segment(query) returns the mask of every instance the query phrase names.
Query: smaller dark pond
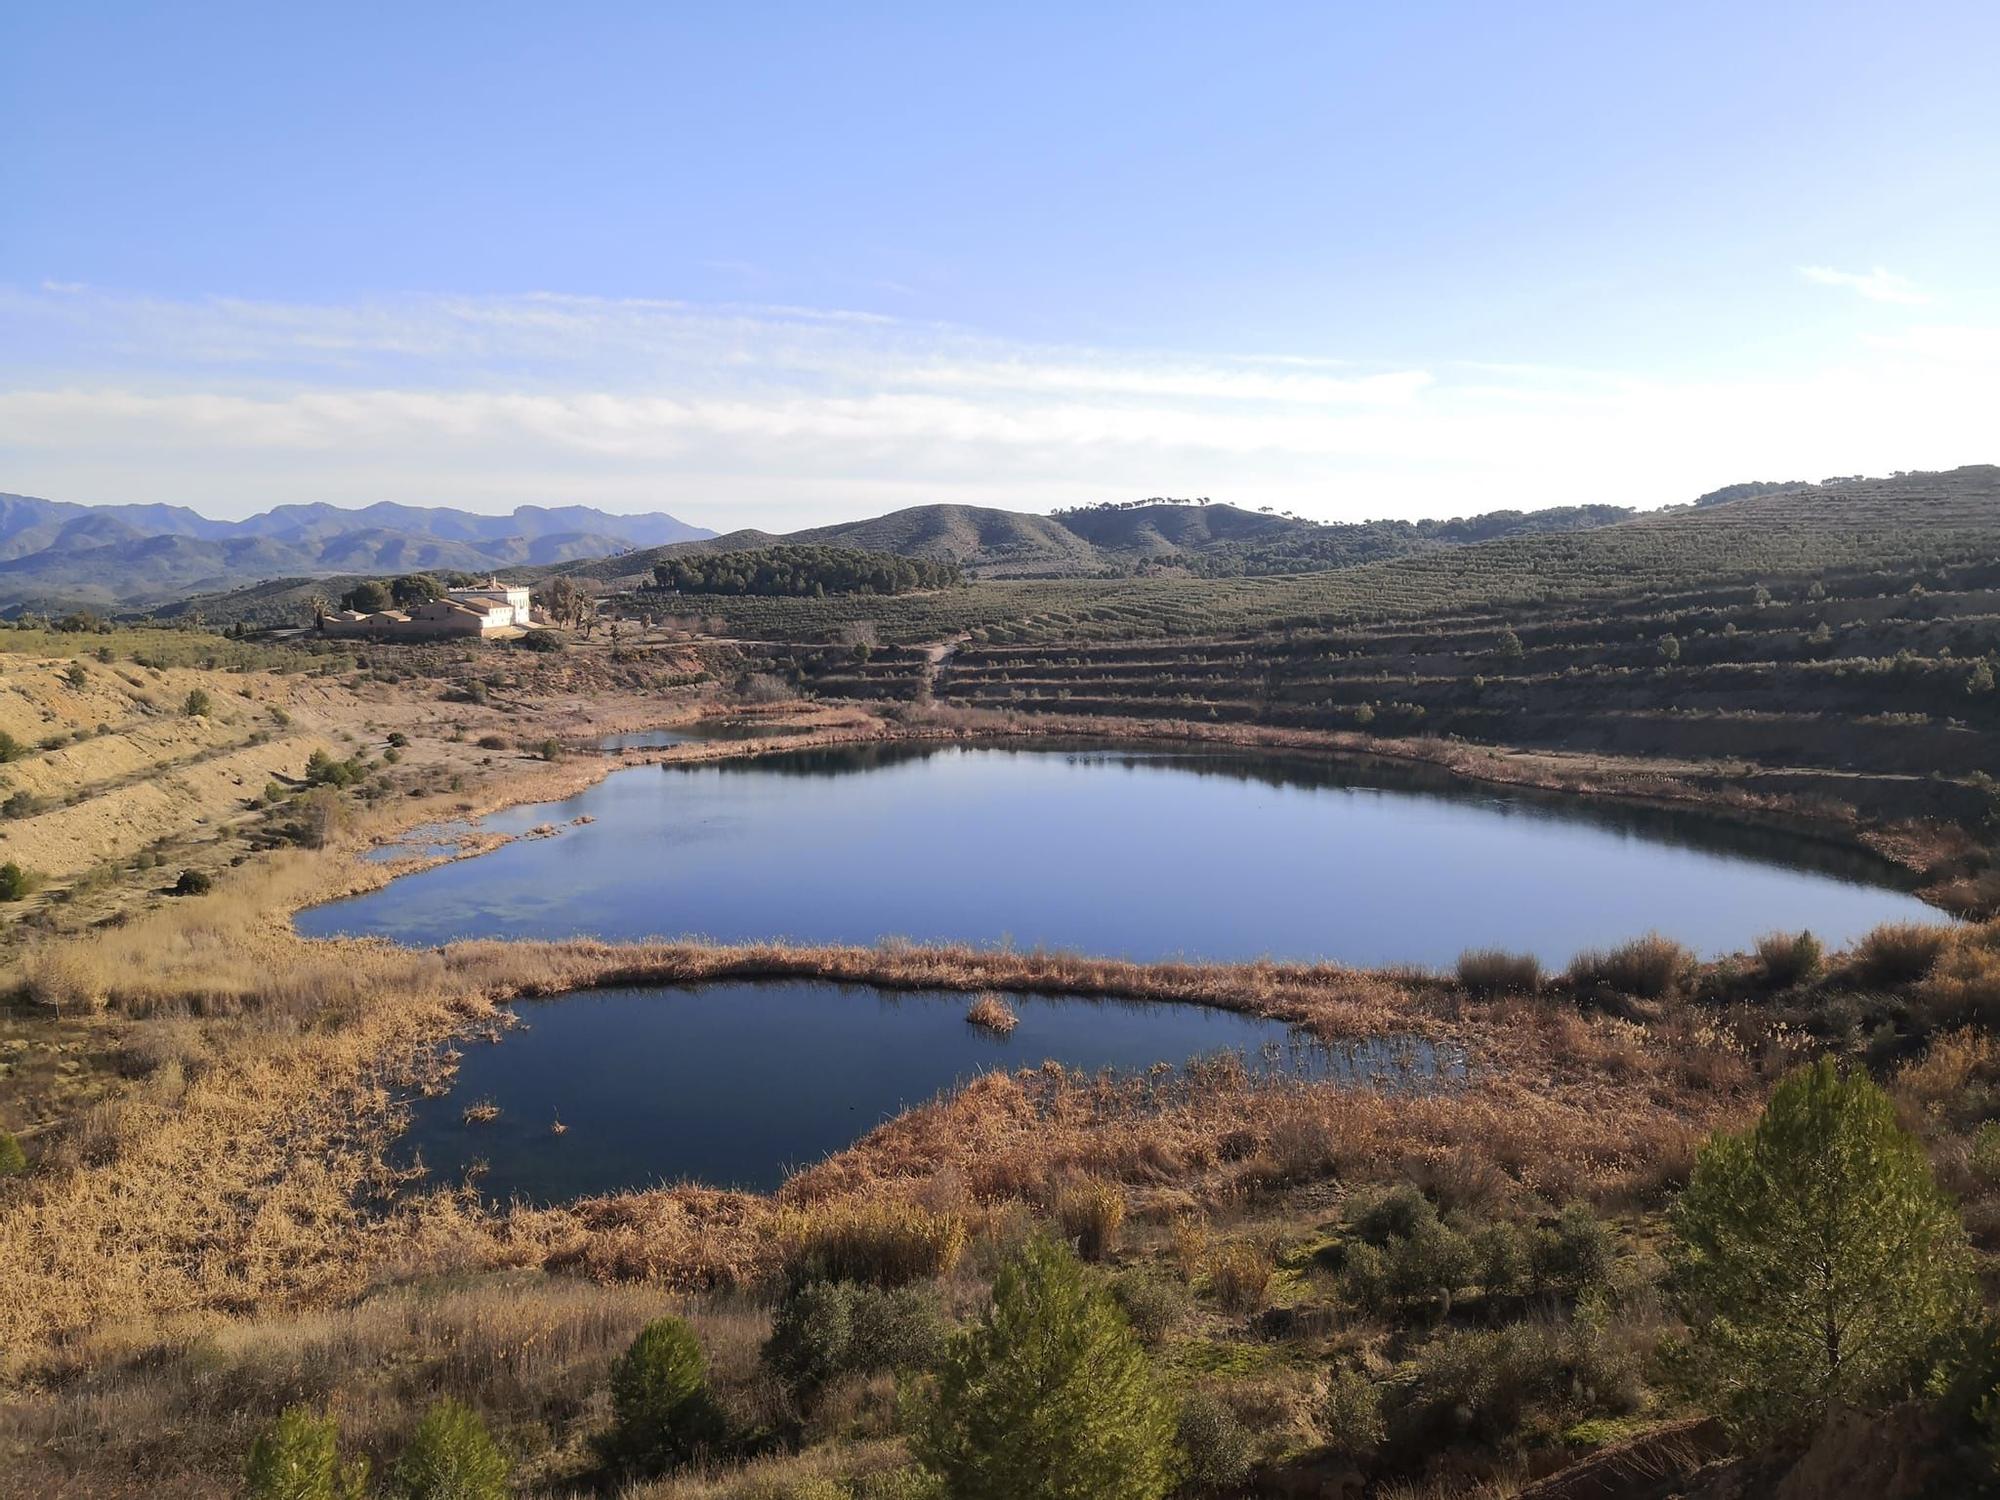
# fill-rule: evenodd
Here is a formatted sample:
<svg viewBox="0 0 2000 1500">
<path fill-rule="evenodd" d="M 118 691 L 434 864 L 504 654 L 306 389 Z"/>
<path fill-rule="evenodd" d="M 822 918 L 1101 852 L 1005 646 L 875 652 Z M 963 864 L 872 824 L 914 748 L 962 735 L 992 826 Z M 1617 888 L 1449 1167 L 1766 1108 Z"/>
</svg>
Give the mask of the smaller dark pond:
<svg viewBox="0 0 2000 1500">
<path fill-rule="evenodd" d="M 419 1157 L 437 1181 L 456 1181 L 480 1163 L 479 1189 L 490 1198 L 547 1202 L 681 1181 L 754 1190 L 772 1190 L 793 1170 L 847 1147 L 881 1122 L 987 1070 L 1032 1068 L 1051 1058 L 1072 1069 L 1130 1074 L 1226 1052 L 1238 1054 L 1252 1071 L 1301 1078 L 1338 1078 L 1361 1084 L 1423 1086 L 1465 1075 L 1463 1059 L 1440 1056 L 1428 1043 L 1383 1038 L 1333 1050 L 1280 1023 L 1197 1006 L 1040 996 L 1009 996 L 1021 1024 L 1004 1039 L 967 1023 L 970 995 L 794 982 L 589 991 L 514 1007 L 525 1024 L 496 1043 L 469 1043 L 450 1093 L 415 1101 L 402 1155 Z M 499 1107 L 496 1119 L 468 1124 L 464 1110 L 479 1101 Z"/>
</svg>

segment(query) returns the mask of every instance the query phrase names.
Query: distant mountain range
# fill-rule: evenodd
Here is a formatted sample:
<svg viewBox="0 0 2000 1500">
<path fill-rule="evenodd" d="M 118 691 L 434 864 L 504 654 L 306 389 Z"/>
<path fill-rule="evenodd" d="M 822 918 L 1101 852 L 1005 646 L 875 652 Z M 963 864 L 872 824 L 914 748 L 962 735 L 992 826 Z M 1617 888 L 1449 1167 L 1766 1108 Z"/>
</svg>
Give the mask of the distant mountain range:
<svg viewBox="0 0 2000 1500">
<path fill-rule="evenodd" d="M 499 517 L 452 509 L 381 503 L 353 510 L 322 504 L 280 506 L 239 521 L 217 521 L 185 507 L 158 505 L 90 506 L 0 493 L 0 605 L 144 607 L 202 592 L 224 591 L 270 579 L 435 571 L 475 572 L 571 562 L 714 535 L 666 514 L 614 515 L 587 506 L 524 506 Z"/>
<path fill-rule="evenodd" d="M 508 567 L 510 579 L 531 582 L 559 573 L 615 588 L 650 580 L 655 563 L 679 555 L 795 545 L 823 545 L 956 562 L 972 578 L 1029 580 L 1175 574 L 1205 577 L 1264 576 L 1324 570 L 1508 537 L 1581 531 L 1631 520 L 1639 511 L 1612 505 L 1562 507 L 1533 512 L 1497 511 L 1462 519 L 1327 524 L 1224 504 L 1154 501 L 1086 508 L 1045 515 L 949 504 L 912 507 L 881 516 L 781 534 L 747 529 L 616 552 L 587 561 L 526 562 Z M 275 578 L 233 590 L 196 590 L 152 609 L 161 618 L 197 612 L 212 622 L 293 623 L 312 597 L 405 568 L 385 561 L 338 576 Z"/>
</svg>

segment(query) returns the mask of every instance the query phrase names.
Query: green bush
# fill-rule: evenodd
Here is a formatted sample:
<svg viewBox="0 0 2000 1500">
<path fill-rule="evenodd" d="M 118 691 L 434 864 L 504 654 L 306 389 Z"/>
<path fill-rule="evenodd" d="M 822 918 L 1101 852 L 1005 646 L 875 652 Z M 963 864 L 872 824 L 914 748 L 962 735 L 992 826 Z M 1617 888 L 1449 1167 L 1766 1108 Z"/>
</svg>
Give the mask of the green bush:
<svg viewBox="0 0 2000 1500">
<path fill-rule="evenodd" d="M 1629 1413 L 1637 1405 L 1643 1392 L 1636 1362 L 1595 1324 L 1582 1319 L 1565 1323 L 1520 1323 L 1493 1330 L 1448 1330 L 1418 1351 L 1407 1383 L 1398 1384 L 1385 1412 L 1388 1436 L 1399 1448 L 1427 1453 L 1456 1442 L 1471 1442 L 1503 1450 L 1549 1439 L 1588 1416 Z"/>
<path fill-rule="evenodd" d="M 0 1128 L 0 1178 L 23 1175 L 27 1170 L 28 1165 L 25 1153 L 16 1136 L 5 1128 Z"/>
<path fill-rule="evenodd" d="M 722 1435 L 719 1414 L 708 1388 L 703 1351 L 689 1324 L 674 1316 L 648 1323 L 613 1368 L 609 1384 L 615 1424 L 609 1442 L 612 1458 L 634 1474 L 659 1474 L 688 1462 L 717 1445 Z"/>
<path fill-rule="evenodd" d="M 447 1398 L 433 1405 L 416 1429 L 393 1469 L 392 1491 L 406 1500 L 507 1500 L 509 1465 L 477 1413 L 458 1401 Z"/>
<path fill-rule="evenodd" d="M 1819 940 L 1808 930 L 1795 934 L 1773 933 L 1759 939 L 1756 948 L 1762 982 L 1767 989 L 1780 990 L 1804 983 L 1817 976 L 1823 966 L 1824 950 Z"/>
<path fill-rule="evenodd" d="M 30 749 L 9 733 L 0 730 L 0 763 L 16 761 L 31 753 Z"/>
<path fill-rule="evenodd" d="M 1070 1251 L 1038 1234 L 998 1273 L 989 1309 L 979 1324 L 957 1338 L 911 1436 L 911 1451 L 956 1500 L 1160 1500 L 1172 1486 L 1176 1464 L 1173 1413 L 1158 1390 L 1146 1357 L 1112 1298 Z"/>
<path fill-rule="evenodd" d="M 793 1393 L 806 1398 L 834 1380 L 847 1375 L 925 1370 L 935 1364 L 943 1352 L 947 1329 L 933 1297 L 916 1287 L 888 1291 L 851 1282 L 808 1282 L 791 1290 L 780 1303 L 762 1357 Z"/>
<path fill-rule="evenodd" d="M 366 771 L 358 759 L 338 760 L 322 749 L 316 749 L 309 755 L 305 770 L 306 779 L 309 784 L 319 786 L 345 787 L 365 779 Z"/>
<path fill-rule="evenodd" d="M 1750 1132 L 1718 1136 L 1705 1147 L 1671 1216 L 1669 1289 L 1692 1334 L 1679 1353 L 1679 1372 L 1696 1396 L 1740 1433 L 1759 1439 L 1809 1433 L 1834 1403 L 1865 1409 L 1910 1391 L 1942 1340 L 1964 1322 L 1974 1300 L 1970 1254 L 1955 1203 L 1937 1186 L 1921 1142 L 1900 1126 L 1890 1098 L 1863 1073 L 1844 1074 L 1830 1056 L 1786 1075 Z"/>
<path fill-rule="evenodd" d="M 1249 1473 L 1252 1457 L 1251 1436 L 1230 1408 L 1207 1392 L 1193 1392 L 1182 1400 L 1176 1424 L 1175 1445 L 1180 1454 L 1178 1494 L 1199 1496 L 1231 1491 L 1240 1486 Z"/>
<path fill-rule="evenodd" d="M 1989 1184 L 2000 1183 L 2000 1121 L 1989 1120 L 1982 1123 L 1974 1133 L 1969 1150 L 1969 1164 L 1976 1175 Z"/>
<path fill-rule="evenodd" d="M 9 861 L 0 865 L 0 902 L 14 902 L 22 899 L 32 892 L 39 883 L 37 877 L 26 871 L 16 862 Z"/>
<path fill-rule="evenodd" d="M 553 630 L 539 628 L 529 630 L 520 638 L 518 643 L 523 649 L 540 653 L 555 653 L 565 650 L 565 642 L 563 636 Z"/>
<path fill-rule="evenodd" d="M 1584 1203 L 1566 1205 L 1553 1226 L 1543 1229 L 1534 1238 L 1532 1261 L 1532 1277 L 1537 1287 L 1578 1297 L 1604 1286 L 1609 1280 L 1615 1253 L 1615 1242 L 1608 1228 L 1598 1220 Z"/>
<path fill-rule="evenodd" d="M 1191 1301 L 1185 1288 L 1178 1282 L 1164 1276 L 1142 1272 L 1131 1272 L 1117 1278 L 1112 1284 L 1113 1293 L 1136 1335 L 1148 1346 L 1157 1345 L 1186 1318 L 1191 1308 Z"/>
<path fill-rule="evenodd" d="M 1371 1457 L 1382 1444 L 1386 1435 L 1381 1387 L 1358 1368 L 1345 1367 L 1335 1370 L 1330 1379 L 1323 1410 L 1322 1423 L 1328 1448 L 1341 1456 L 1361 1460 Z"/>
<path fill-rule="evenodd" d="M 183 896 L 207 894 L 212 888 L 212 879 L 206 872 L 190 869 L 182 871 L 173 888 L 175 894 Z"/>
<path fill-rule="evenodd" d="M 189 691 L 184 701 L 183 708 L 185 715 L 192 717 L 205 717 L 210 713 L 212 706 L 210 695 L 199 687 Z"/>
<path fill-rule="evenodd" d="M 245 1491 L 250 1500 L 358 1500 L 368 1492 L 366 1463 L 343 1465 L 338 1460 L 336 1423 L 329 1417 L 319 1417 L 303 1406 L 291 1406 L 260 1432 L 252 1445 L 245 1467 Z"/>
</svg>

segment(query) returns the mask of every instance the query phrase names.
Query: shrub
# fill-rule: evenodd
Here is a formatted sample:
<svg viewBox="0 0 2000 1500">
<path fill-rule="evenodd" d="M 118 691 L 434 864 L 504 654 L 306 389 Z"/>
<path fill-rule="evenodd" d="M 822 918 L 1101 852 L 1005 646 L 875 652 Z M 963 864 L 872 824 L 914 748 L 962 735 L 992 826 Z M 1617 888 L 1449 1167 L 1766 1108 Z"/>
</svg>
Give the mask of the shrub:
<svg viewBox="0 0 2000 1500">
<path fill-rule="evenodd" d="M 510 748 L 510 741 L 504 736 L 497 734 L 487 734 L 479 737 L 476 743 L 478 748 L 489 750 L 504 750 Z"/>
<path fill-rule="evenodd" d="M 1935 1182 L 1921 1144 L 1898 1124 L 1891 1099 L 1864 1074 L 1844 1074 L 1830 1056 L 1786 1075 L 1750 1132 L 1715 1137 L 1704 1150 L 1671 1216 L 1669 1288 L 1693 1335 L 1680 1352 L 1681 1374 L 1707 1405 L 1740 1433 L 1761 1438 L 1808 1432 L 1833 1403 L 1864 1407 L 1905 1392 L 1942 1336 L 1961 1321 L 1973 1297 L 1966 1237 L 1955 1206 Z"/>
<path fill-rule="evenodd" d="M 0 730 L 0 763 L 16 761 L 31 753 L 29 748 L 9 733 Z"/>
<path fill-rule="evenodd" d="M 1335 1371 L 1330 1380 L 1324 1403 L 1322 1421 L 1327 1445 L 1335 1454 L 1354 1459 L 1367 1459 L 1380 1447 L 1386 1435 L 1381 1388 L 1360 1369 L 1343 1368 Z"/>
<path fill-rule="evenodd" d="M 1542 982 L 1542 967 L 1539 959 L 1531 954 L 1513 954 L 1497 949 L 1474 949 L 1462 952 L 1457 961 L 1456 972 L 1461 985 L 1474 995 L 1529 994 L 1538 990 Z"/>
<path fill-rule="evenodd" d="M 792 1212 L 780 1220 L 776 1229 L 791 1280 L 854 1281 L 889 1288 L 948 1273 L 956 1266 L 966 1242 L 964 1218 L 949 1211 L 934 1213 L 915 1205 L 891 1200 L 847 1201 Z"/>
<path fill-rule="evenodd" d="M 1218 1304 L 1227 1311 L 1239 1314 L 1250 1314 L 1261 1310 L 1265 1305 L 1273 1269 L 1271 1259 L 1262 1247 L 1238 1241 L 1222 1247 L 1211 1256 L 1209 1263 L 1209 1287 Z"/>
<path fill-rule="evenodd" d="M 1393 1239 L 1410 1237 L 1422 1225 L 1436 1222 L 1436 1209 L 1429 1199 L 1416 1187 L 1405 1184 L 1356 1204 L 1348 1219 L 1348 1231 L 1350 1235 L 1378 1248 L 1384 1247 Z"/>
<path fill-rule="evenodd" d="M 309 755 L 304 773 L 309 784 L 317 786 L 345 787 L 365 779 L 366 771 L 357 759 L 337 760 L 323 749 L 316 749 Z"/>
<path fill-rule="evenodd" d="M 1515 1296 L 1527 1286 L 1533 1273 L 1534 1249 L 1529 1239 L 1516 1224 L 1505 1221 L 1497 1221 L 1479 1226 L 1469 1237 L 1475 1279 L 1490 1296 Z"/>
<path fill-rule="evenodd" d="M 409 1500 L 507 1500 L 509 1466 L 478 1414 L 458 1401 L 447 1398 L 432 1406 L 413 1434 L 395 1466 L 392 1477 L 392 1492 Z"/>
<path fill-rule="evenodd" d="M 26 871 L 17 862 L 9 861 L 0 865 L 0 902 L 13 902 L 23 899 L 35 889 L 39 882 L 36 876 Z"/>
<path fill-rule="evenodd" d="M 1115 1185 L 1098 1178 L 1084 1178 L 1066 1183 L 1057 1190 L 1053 1211 L 1065 1239 L 1085 1261 L 1098 1261 L 1117 1247 L 1126 1211 L 1125 1198 Z"/>
<path fill-rule="evenodd" d="M 565 648 L 565 641 L 561 634 L 549 629 L 538 628 L 527 631 L 519 640 L 520 647 L 533 652 L 544 653 L 562 652 Z"/>
<path fill-rule="evenodd" d="M 2000 1183 L 2000 1121 L 1988 1121 L 1982 1123 L 1974 1133 L 1969 1152 L 1969 1163 L 1974 1173 L 1988 1184 Z"/>
<path fill-rule="evenodd" d="M 28 1165 L 25 1153 L 16 1136 L 5 1128 L 0 1128 L 0 1178 L 23 1175 L 27 1171 Z"/>
<path fill-rule="evenodd" d="M 182 871 L 173 888 L 174 894 L 182 896 L 207 894 L 212 888 L 212 879 L 206 872 L 190 869 Z"/>
<path fill-rule="evenodd" d="M 75 690 L 81 690 L 89 684 L 89 674 L 80 662 L 73 662 L 62 675 L 68 686 Z"/>
<path fill-rule="evenodd" d="M 1577 1297 L 1607 1284 L 1615 1256 L 1615 1243 L 1609 1230 L 1593 1215 L 1587 1205 L 1579 1202 L 1565 1206 L 1554 1225 L 1539 1232 L 1533 1242 L 1532 1275 L 1537 1286 Z"/>
<path fill-rule="evenodd" d="M 245 1491 L 250 1500 L 359 1500 L 367 1491 L 366 1464 L 341 1465 L 337 1455 L 337 1428 L 331 1417 L 318 1417 L 303 1406 L 291 1406 L 261 1431 L 253 1443 L 245 1466 Z"/>
<path fill-rule="evenodd" d="M 1681 944 L 1655 933 L 1607 950 L 1587 950 L 1576 955 L 1566 973 L 1570 983 L 1581 990 L 1601 987 L 1638 998 L 1657 999 L 1672 993 L 1692 971 L 1696 962 L 1693 954 Z"/>
<path fill-rule="evenodd" d="M 850 1282 L 808 1282 L 790 1291 L 779 1304 L 763 1354 L 764 1361 L 796 1395 L 809 1396 L 840 1376 L 924 1370 L 935 1364 L 945 1345 L 945 1323 L 933 1299 L 913 1286 L 889 1291 Z"/>
<path fill-rule="evenodd" d="M 1192 1497 L 1237 1489 L 1248 1475 L 1252 1459 L 1250 1435 L 1230 1408 L 1207 1392 L 1193 1392 L 1182 1400 L 1176 1424 L 1175 1444 L 1180 1456 L 1178 1493 Z"/>
<path fill-rule="evenodd" d="M 1085 1495 L 1101 1500 L 1159 1500 L 1170 1489 L 1175 1465 L 1173 1415 L 1155 1385 L 1146 1357 L 1110 1296 L 1071 1253 L 1040 1234 L 998 1273 L 991 1305 L 980 1323 L 957 1338 L 911 1436 L 911 1451 L 956 1500 L 1066 1500 Z"/>
<path fill-rule="evenodd" d="M 1399 1386 L 1386 1414 L 1388 1434 L 1398 1445 L 1429 1451 L 1460 1440 L 1496 1447 L 1517 1447 L 1527 1440 L 1552 1438 L 1586 1416 L 1631 1411 L 1642 1392 L 1636 1365 L 1594 1322 L 1578 1320 L 1558 1323 L 1521 1323 L 1494 1330 L 1450 1330 L 1436 1337 L 1417 1354 L 1408 1382 Z"/>
<path fill-rule="evenodd" d="M 1163 1276 L 1144 1272 L 1133 1272 L 1119 1277 L 1112 1285 L 1112 1292 L 1137 1336 L 1149 1346 L 1157 1345 L 1185 1319 L 1191 1307 L 1190 1297 L 1182 1285 Z"/>
<path fill-rule="evenodd" d="M 1817 976 L 1823 965 L 1823 945 L 1808 930 L 1794 934 L 1772 933 L 1759 939 L 1756 948 L 1762 982 L 1767 989 L 1780 990 L 1804 983 Z"/>
<path fill-rule="evenodd" d="M 609 1384 L 615 1424 L 608 1444 L 615 1462 L 638 1474 L 657 1474 L 690 1461 L 716 1444 L 721 1436 L 720 1418 L 707 1385 L 703 1352 L 690 1326 L 678 1317 L 664 1317 L 647 1325 L 613 1367 Z"/>
<path fill-rule="evenodd" d="M 195 717 L 205 717 L 210 713 L 212 706 L 210 695 L 199 687 L 189 691 L 184 701 L 183 710 L 186 716 Z"/>
<path fill-rule="evenodd" d="M 1879 926 L 1868 934 L 1855 949 L 1854 961 L 1858 976 L 1867 984 L 1885 986 L 1909 983 L 1927 976 L 1935 966 L 1949 939 L 1949 929 L 1939 925 L 1916 923 L 1893 923 Z"/>
</svg>

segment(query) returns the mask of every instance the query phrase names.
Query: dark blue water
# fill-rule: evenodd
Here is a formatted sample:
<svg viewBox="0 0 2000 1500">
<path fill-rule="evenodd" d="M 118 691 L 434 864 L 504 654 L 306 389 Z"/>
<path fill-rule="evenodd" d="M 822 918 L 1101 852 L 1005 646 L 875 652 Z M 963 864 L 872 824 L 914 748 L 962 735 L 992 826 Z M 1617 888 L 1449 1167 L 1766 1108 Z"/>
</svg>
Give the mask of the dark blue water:
<svg viewBox="0 0 2000 1500">
<path fill-rule="evenodd" d="M 512 809 L 482 821 L 481 829 L 518 832 L 587 815 L 594 821 L 398 879 L 374 892 L 300 913 L 302 933 L 378 935 L 423 946 L 472 935 L 514 938 L 701 936 L 721 942 L 768 938 L 866 944 L 890 937 L 1053 948 L 1145 959 L 1184 955 L 1224 961 L 1260 957 L 1448 965 L 1466 947 L 1496 945 L 1562 963 L 1575 952 L 1659 929 L 1708 955 L 1743 949 L 1770 930 L 1807 928 L 1836 946 L 1887 920 L 1939 920 L 1877 860 L 1827 845 L 1705 818 L 1602 803 L 1486 792 L 1384 766 L 1329 765 L 1235 755 L 1136 754 L 1112 750 L 873 747 L 792 752 L 745 761 L 627 769 L 565 802 Z"/>
<path fill-rule="evenodd" d="M 909 993 L 800 982 L 594 991 L 514 1007 L 526 1024 L 495 1043 L 468 1043 L 451 1093 L 417 1101 L 405 1143 L 441 1181 L 458 1181 L 475 1162 L 486 1163 L 477 1185 L 489 1197 L 548 1201 L 685 1180 L 757 1190 L 774 1188 L 792 1168 L 845 1148 L 877 1124 L 985 1070 L 1034 1067 L 1051 1058 L 1073 1069 L 1132 1073 L 1222 1052 L 1240 1053 L 1252 1071 L 1424 1086 L 1464 1076 L 1462 1060 L 1437 1056 L 1426 1044 L 1379 1042 L 1330 1051 L 1279 1023 L 1196 1006 L 1031 996 L 1008 996 L 1021 1024 L 1003 1039 L 964 1020 L 972 997 L 959 993 Z M 497 1120 L 467 1124 L 465 1106 L 484 1099 L 500 1106 Z"/>
</svg>

